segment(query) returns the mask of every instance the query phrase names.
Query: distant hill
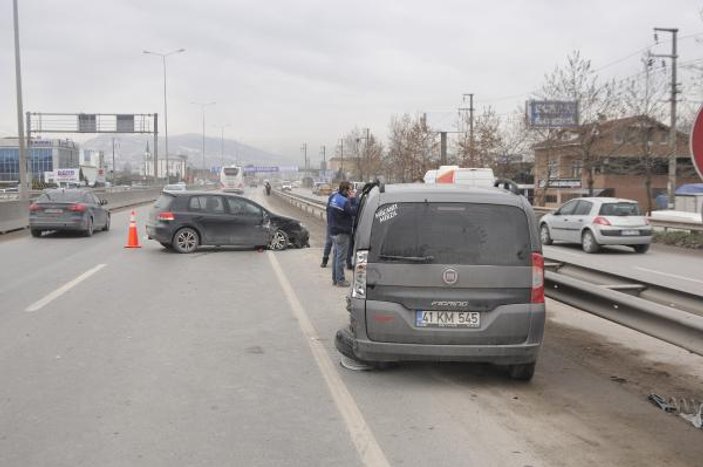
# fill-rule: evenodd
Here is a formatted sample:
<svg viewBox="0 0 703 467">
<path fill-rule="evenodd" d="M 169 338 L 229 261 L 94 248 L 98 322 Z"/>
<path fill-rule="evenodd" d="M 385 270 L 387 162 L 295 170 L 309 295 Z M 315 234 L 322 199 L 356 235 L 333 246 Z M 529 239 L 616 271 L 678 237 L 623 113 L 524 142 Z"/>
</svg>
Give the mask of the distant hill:
<svg viewBox="0 0 703 467">
<path fill-rule="evenodd" d="M 291 161 L 284 157 L 229 139 L 224 139 L 224 165 L 233 164 L 237 162 L 241 164 L 270 165 L 291 165 Z M 119 169 L 127 162 L 134 167 L 142 163 L 148 141 L 149 149 L 153 153 L 153 136 L 144 135 L 120 134 L 115 136 L 116 144 L 116 164 Z M 202 155 L 202 136 L 195 134 L 169 135 L 169 155 L 188 155 L 188 165 L 197 168 L 201 168 L 203 164 Z M 220 138 L 205 137 L 205 164 L 207 168 L 222 165 L 222 142 Z M 82 147 L 88 149 L 102 150 L 105 154 L 106 160 L 111 162 L 113 135 L 100 135 L 83 143 Z M 159 139 L 158 158 L 164 157 L 164 140 L 161 136 Z"/>
</svg>

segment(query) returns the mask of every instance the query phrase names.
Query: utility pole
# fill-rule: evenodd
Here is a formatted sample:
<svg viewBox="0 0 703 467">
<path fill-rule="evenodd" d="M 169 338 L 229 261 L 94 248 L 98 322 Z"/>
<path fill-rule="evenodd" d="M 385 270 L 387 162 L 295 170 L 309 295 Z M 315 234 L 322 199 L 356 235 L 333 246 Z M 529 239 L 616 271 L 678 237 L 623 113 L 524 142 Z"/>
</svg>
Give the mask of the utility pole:
<svg viewBox="0 0 703 467">
<path fill-rule="evenodd" d="M 671 100 L 670 98 L 671 108 L 670 115 L 671 119 L 670 126 L 669 143 L 668 180 L 667 189 L 670 209 L 674 207 L 675 200 L 677 161 L 676 162 L 677 140 L 676 117 L 677 98 L 676 96 L 678 92 L 677 87 L 677 38 L 678 28 L 660 28 L 654 27 L 654 38 L 658 43 L 658 36 L 657 32 L 668 32 L 672 34 L 672 54 L 667 54 L 651 55 L 655 57 L 670 58 L 672 63 L 671 94 Z"/>
<path fill-rule="evenodd" d="M 17 0 L 13 0 L 14 41 L 15 49 L 16 94 L 17 106 L 19 159 L 19 193 L 20 199 L 24 200 L 28 199 L 27 172 L 27 154 L 24 137 L 24 116 L 22 94 L 21 63 L 19 37 L 18 14 L 18 4 Z"/>
<path fill-rule="evenodd" d="M 303 151 L 304 155 L 304 176 L 308 176 L 308 169 L 307 150 L 307 144 L 308 143 L 304 142 L 301 147 L 301 151 Z"/>
<path fill-rule="evenodd" d="M 114 187 L 116 184 L 116 180 L 115 155 L 115 139 L 113 136 L 112 141 L 112 183 Z"/>
<path fill-rule="evenodd" d="M 475 159 L 474 156 L 474 112 L 473 99 L 474 93 L 465 93 L 462 97 L 463 102 L 465 103 L 467 95 L 469 98 L 469 107 L 467 108 L 463 107 L 458 110 L 469 111 L 469 157 L 473 165 Z"/>
<path fill-rule="evenodd" d="M 342 176 L 342 180 L 346 179 L 345 178 L 344 165 L 344 138 L 340 138 L 340 155 L 341 159 L 340 164 L 340 171 Z"/>
</svg>

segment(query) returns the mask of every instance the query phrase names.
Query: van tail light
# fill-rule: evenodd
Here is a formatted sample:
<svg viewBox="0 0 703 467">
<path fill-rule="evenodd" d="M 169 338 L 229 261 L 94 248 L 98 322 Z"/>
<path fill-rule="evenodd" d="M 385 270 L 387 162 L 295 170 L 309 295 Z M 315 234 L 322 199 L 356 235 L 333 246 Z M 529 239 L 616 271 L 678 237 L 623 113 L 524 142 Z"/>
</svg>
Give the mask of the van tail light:
<svg viewBox="0 0 703 467">
<path fill-rule="evenodd" d="M 531 256 L 532 258 L 532 278 L 531 301 L 532 304 L 543 304 L 545 301 L 544 276 L 544 258 L 542 254 L 533 252 Z"/>
<path fill-rule="evenodd" d="M 30 212 L 37 212 L 42 210 L 42 209 L 38 204 L 34 203 L 32 203 L 29 208 Z"/>
<path fill-rule="evenodd" d="M 81 203 L 75 203 L 70 206 L 69 210 L 72 212 L 85 212 L 87 209 L 86 205 Z"/>
<path fill-rule="evenodd" d="M 167 212 L 160 212 L 158 215 L 158 220 L 163 221 L 171 221 L 175 220 L 175 216 L 174 216 L 173 212 L 165 211 Z"/>
<path fill-rule="evenodd" d="M 599 216 L 598 216 L 594 218 L 593 223 L 595 224 L 608 226 L 612 225 L 606 218 Z"/>
<path fill-rule="evenodd" d="M 366 298 L 367 273 L 368 250 L 361 250 L 356 252 L 356 258 L 353 276 L 352 297 L 357 298 Z"/>
</svg>

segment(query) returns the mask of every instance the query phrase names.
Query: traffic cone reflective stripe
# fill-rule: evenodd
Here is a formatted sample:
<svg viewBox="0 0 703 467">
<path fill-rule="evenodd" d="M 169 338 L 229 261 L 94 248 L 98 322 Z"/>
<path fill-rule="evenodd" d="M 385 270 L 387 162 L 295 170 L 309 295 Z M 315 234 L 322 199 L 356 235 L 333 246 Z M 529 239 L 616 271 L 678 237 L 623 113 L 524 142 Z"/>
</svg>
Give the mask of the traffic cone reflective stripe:
<svg viewBox="0 0 703 467">
<path fill-rule="evenodd" d="M 130 216 L 130 220 L 128 236 L 127 245 L 126 243 L 125 248 L 141 248 L 141 245 L 139 243 L 138 233 L 136 223 L 136 216 L 134 211 L 132 211 Z"/>
</svg>

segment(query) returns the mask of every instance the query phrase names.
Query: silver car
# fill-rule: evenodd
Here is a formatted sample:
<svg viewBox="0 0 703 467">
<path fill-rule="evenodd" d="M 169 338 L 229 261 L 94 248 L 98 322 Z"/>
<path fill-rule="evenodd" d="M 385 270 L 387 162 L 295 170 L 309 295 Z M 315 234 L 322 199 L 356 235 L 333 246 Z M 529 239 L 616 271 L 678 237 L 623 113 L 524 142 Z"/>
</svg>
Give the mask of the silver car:
<svg viewBox="0 0 703 467">
<path fill-rule="evenodd" d="M 622 245 L 631 246 L 638 253 L 645 253 L 649 248 L 652 237 L 652 229 L 647 219 L 642 214 L 637 201 L 627 199 L 590 197 L 574 199 L 567 202 L 561 206 L 555 211 L 542 217 L 539 222 L 541 243 L 548 245 L 555 241 L 580 244 L 586 253 L 595 253 L 604 245 Z"/>
</svg>

